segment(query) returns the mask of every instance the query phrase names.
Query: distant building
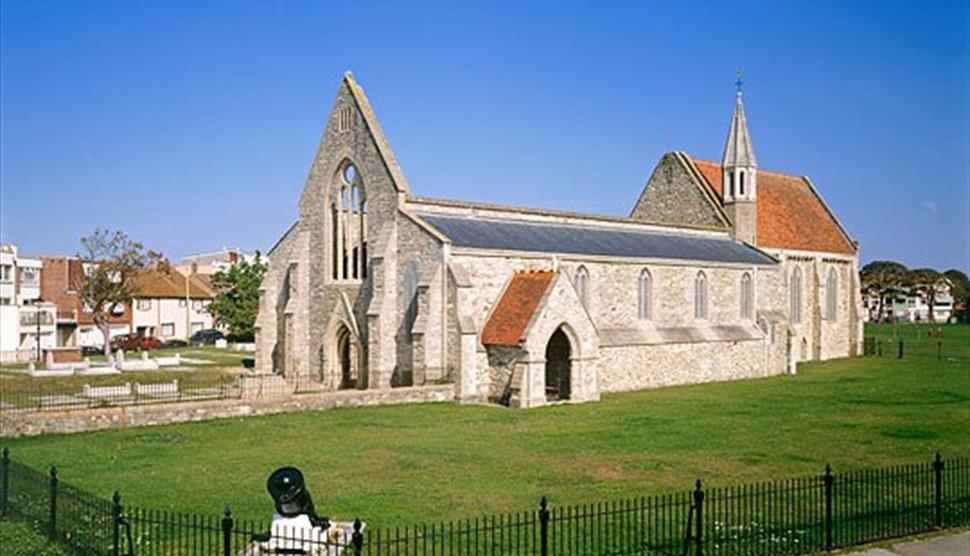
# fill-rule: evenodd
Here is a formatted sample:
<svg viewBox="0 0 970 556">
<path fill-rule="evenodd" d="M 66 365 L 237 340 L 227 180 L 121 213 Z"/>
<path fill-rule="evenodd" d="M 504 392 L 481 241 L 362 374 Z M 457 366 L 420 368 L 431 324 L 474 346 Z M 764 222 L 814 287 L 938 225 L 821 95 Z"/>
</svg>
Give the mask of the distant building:
<svg viewBox="0 0 970 556">
<path fill-rule="evenodd" d="M 888 321 L 893 320 L 905 322 L 949 322 L 954 316 L 954 301 L 951 290 L 951 283 L 944 277 L 937 286 L 931 317 L 930 301 L 926 295 L 920 292 L 906 292 L 881 300 L 875 295 L 864 295 L 863 300 L 866 315 L 869 321 Z"/>
<path fill-rule="evenodd" d="M 255 252 L 247 252 L 237 249 L 226 248 L 220 251 L 186 256 L 182 258 L 182 262 L 174 269 L 183 274 L 196 274 L 211 275 L 217 272 L 226 270 L 236 264 L 243 262 L 253 262 L 260 256 Z"/>
<path fill-rule="evenodd" d="M 40 287 L 42 271 L 42 261 L 38 258 L 21 256 L 16 245 L 6 244 L 0 246 L 0 361 L 7 363 L 12 362 L 22 362 L 38 357 L 38 351 L 56 346 L 54 319 L 55 321 L 55 305 L 42 300 Z"/>
<path fill-rule="evenodd" d="M 186 340 L 197 331 L 213 328 L 213 317 L 207 310 L 214 296 L 207 276 L 199 274 L 187 275 L 174 270 L 168 271 L 155 270 L 142 274 L 134 279 L 134 292 L 132 302 L 132 330 L 142 336 L 153 336 L 163 340 L 180 339 Z"/>
<path fill-rule="evenodd" d="M 84 305 L 77 293 L 77 287 L 84 275 L 86 262 L 75 256 L 43 256 L 43 271 L 41 283 L 41 294 L 43 298 L 56 304 L 57 347 L 86 346 L 100 346 L 104 344 L 104 336 L 95 324 L 93 315 Z M 131 332 L 131 317 L 130 306 L 119 306 L 110 317 L 110 336 L 113 337 Z"/>
</svg>

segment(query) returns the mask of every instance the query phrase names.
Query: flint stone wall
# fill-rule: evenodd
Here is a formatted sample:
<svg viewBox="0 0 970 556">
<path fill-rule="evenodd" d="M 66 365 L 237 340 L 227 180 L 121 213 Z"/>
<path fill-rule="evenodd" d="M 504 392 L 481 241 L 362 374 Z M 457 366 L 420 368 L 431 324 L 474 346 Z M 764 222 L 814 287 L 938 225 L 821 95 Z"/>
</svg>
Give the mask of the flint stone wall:
<svg viewBox="0 0 970 556">
<path fill-rule="evenodd" d="M 715 342 L 599 347 L 599 389 L 605 392 L 616 392 L 685 384 L 763 377 L 781 373 L 777 369 L 770 371 L 766 364 L 765 341 Z"/>
</svg>

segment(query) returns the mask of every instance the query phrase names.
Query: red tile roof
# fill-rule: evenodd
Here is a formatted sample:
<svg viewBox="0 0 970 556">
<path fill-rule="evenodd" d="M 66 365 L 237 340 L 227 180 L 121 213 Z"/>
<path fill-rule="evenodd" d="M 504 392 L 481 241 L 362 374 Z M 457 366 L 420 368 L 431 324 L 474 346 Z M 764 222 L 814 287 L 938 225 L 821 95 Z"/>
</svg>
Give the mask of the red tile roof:
<svg viewBox="0 0 970 556">
<path fill-rule="evenodd" d="M 486 345 L 498 345 L 515 346 L 520 344 L 526 329 L 555 275 L 553 271 L 525 271 L 514 274 L 484 328 L 482 334 L 482 343 Z"/>
<path fill-rule="evenodd" d="M 806 179 L 788 174 L 759 170 L 757 184 L 758 199 L 757 236 L 756 242 L 758 247 L 849 254 L 856 253 L 856 248 Z M 721 165 L 710 161 L 691 159 L 710 187 L 720 200 L 723 192 L 723 174 Z"/>
</svg>

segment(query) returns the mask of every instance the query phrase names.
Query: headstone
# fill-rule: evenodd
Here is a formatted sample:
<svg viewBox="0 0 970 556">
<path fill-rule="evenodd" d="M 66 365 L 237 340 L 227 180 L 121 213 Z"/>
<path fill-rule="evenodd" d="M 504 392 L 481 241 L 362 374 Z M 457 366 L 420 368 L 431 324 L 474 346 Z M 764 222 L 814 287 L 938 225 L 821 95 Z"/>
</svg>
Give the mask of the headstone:
<svg viewBox="0 0 970 556">
<path fill-rule="evenodd" d="M 215 342 L 215 347 L 221 349 L 226 349 L 228 345 L 228 343 L 226 339 L 217 339 Z"/>
<path fill-rule="evenodd" d="M 141 351 L 141 360 L 143 361 L 147 361 L 148 359 L 148 352 L 146 351 Z"/>
<path fill-rule="evenodd" d="M 121 364 L 124 363 L 124 353 L 123 349 L 118 349 L 116 353 L 116 359 L 117 363 Z"/>
<path fill-rule="evenodd" d="M 52 368 L 54 364 L 54 355 L 52 351 L 48 350 L 45 354 L 45 366 L 48 368 Z"/>
</svg>

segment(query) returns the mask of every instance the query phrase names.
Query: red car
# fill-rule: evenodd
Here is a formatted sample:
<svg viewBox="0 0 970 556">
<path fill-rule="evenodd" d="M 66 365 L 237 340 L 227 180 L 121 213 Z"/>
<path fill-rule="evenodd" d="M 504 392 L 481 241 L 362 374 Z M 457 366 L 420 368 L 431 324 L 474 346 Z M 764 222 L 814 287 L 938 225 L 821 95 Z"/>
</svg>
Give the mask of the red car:
<svg viewBox="0 0 970 556">
<path fill-rule="evenodd" d="M 164 343 L 158 338 L 147 336 L 141 336 L 137 334 L 125 334 L 111 339 L 111 350 L 114 351 L 121 349 L 126 351 L 143 350 L 145 351 L 160 348 Z"/>
</svg>

